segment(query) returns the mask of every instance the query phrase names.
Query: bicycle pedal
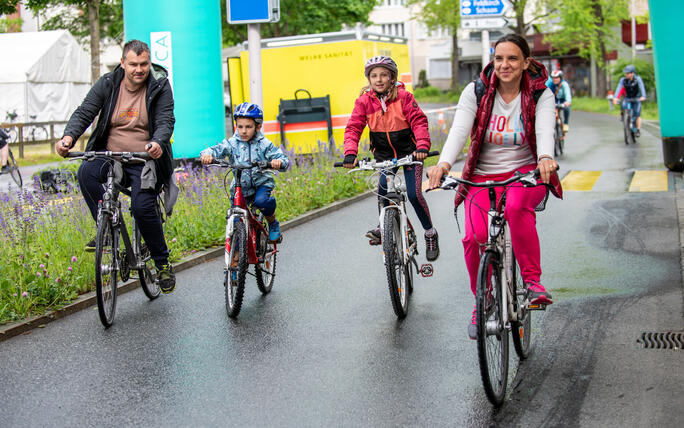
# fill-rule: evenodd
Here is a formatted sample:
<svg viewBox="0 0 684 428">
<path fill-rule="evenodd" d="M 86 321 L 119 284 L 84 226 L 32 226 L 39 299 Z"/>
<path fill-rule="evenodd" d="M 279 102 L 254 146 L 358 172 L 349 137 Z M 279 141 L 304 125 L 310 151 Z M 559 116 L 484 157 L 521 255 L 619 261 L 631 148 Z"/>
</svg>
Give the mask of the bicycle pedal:
<svg viewBox="0 0 684 428">
<path fill-rule="evenodd" d="M 433 276 L 434 270 L 433 265 L 429 263 L 425 264 L 422 264 L 420 268 L 420 273 L 422 277 L 429 277 Z"/>
<path fill-rule="evenodd" d="M 369 240 L 369 245 L 374 246 L 381 245 L 381 241 L 379 240 Z"/>
<path fill-rule="evenodd" d="M 548 305 L 542 304 L 528 304 L 527 307 L 528 310 L 546 310 L 546 306 Z"/>
</svg>

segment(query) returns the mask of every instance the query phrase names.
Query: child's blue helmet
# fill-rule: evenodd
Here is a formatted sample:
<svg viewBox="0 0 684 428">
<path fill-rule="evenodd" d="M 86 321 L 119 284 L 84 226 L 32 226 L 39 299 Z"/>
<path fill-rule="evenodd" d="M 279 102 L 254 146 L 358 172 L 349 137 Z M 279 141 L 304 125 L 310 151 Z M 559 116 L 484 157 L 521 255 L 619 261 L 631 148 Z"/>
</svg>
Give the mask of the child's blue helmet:
<svg viewBox="0 0 684 428">
<path fill-rule="evenodd" d="M 235 120 L 240 117 L 244 117 L 253 119 L 258 124 L 263 123 L 263 113 L 260 107 L 256 104 L 247 102 L 243 102 L 237 106 L 233 114 L 233 119 Z"/>
</svg>

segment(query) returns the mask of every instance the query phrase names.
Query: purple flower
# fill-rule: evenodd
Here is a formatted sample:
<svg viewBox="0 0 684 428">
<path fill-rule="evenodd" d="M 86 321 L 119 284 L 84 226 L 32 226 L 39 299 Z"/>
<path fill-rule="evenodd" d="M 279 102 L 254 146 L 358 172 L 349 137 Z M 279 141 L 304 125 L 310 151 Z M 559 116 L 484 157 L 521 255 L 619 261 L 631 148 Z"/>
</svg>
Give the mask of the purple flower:
<svg viewBox="0 0 684 428">
<path fill-rule="evenodd" d="M 72 266 L 70 266 L 66 269 L 70 272 L 73 270 Z"/>
<path fill-rule="evenodd" d="M 59 283 L 61 279 L 59 277 L 55 279 L 55 283 L 59 284 L 57 283 Z"/>
<path fill-rule="evenodd" d="M 49 253 L 45 253 L 45 257 L 48 258 L 50 257 L 50 254 Z"/>
<path fill-rule="evenodd" d="M 77 257 L 76 256 L 72 256 L 71 261 L 73 263 L 75 263 L 77 261 Z"/>
<path fill-rule="evenodd" d="M 41 272 L 37 272 L 36 275 L 37 277 L 41 277 L 42 275 L 42 273 Z"/>
<path fill-rule="evenodd" d="M 44 269 L 45 267 L 45 265 L 41 263 L 39 266 L 40 269 Z"/>
<path fill-rule="evenodd" d="M 22 294 L 22 297 L 28 297 L 29 293 L 26 291 L 25 290 Z"/>
<path fill-rule="evenodd" d="M 176 237 L 175 239 L 174 237 L 171 242 L 174 243 L 178 242 L 177 241 Z"/>
</svg>

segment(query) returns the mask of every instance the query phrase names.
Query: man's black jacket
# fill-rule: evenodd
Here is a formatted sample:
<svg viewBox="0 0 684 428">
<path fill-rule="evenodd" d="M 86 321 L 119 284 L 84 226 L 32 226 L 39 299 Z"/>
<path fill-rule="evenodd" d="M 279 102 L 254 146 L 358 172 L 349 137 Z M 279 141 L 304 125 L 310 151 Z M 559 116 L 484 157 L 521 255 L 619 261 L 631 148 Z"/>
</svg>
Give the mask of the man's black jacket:
<svg viewBox="0 0 684 428">
<path fill-rule="evenodd" d="M 72 115 L 65 129 L 64 134 L 70 136 L 76 141 L 90 125 L 99 113 L 99 118 L 96 127 L 87 144 L 86 150 L 106 150 L 112 114 L 117 102 L 120 86 L 124 76 L 124 71 L 119 64 L 113 71 L 102 76 L 91 89 L 82 103 Z M 167 71 L 162 67 L 153 63 L 150 68 L 146 97 L 146 102 L 149 124 L 150 141 L 156 142 L 161 146 L 163 153 L 161 157 L 155 161 L 158 177 L 164 181 L 173 173 L 172 160 L 173 156 L 170 141 L 174 126 L 175 118 L 173 112 L 174 103 L 171 87 L 167 77 Z"/>
</svg>

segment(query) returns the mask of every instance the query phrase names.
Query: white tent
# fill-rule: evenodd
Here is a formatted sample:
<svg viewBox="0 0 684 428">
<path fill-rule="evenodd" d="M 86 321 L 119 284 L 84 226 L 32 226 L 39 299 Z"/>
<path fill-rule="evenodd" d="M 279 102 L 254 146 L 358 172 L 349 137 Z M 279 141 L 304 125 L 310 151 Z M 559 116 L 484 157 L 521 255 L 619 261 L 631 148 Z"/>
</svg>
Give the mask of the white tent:
<svg viewBox="0 0 684 428">
<path fill-rule="evenodd" d="M 19 115 L 13 122 L 66 121 L 82 101 L 90 88 L 90 57 L 69 32 L 62 30 L 52 31 L 10 33 L 0 34 L 0 122 L 11 122 L 6 114 L 15 112 Z"/>
</svg>

